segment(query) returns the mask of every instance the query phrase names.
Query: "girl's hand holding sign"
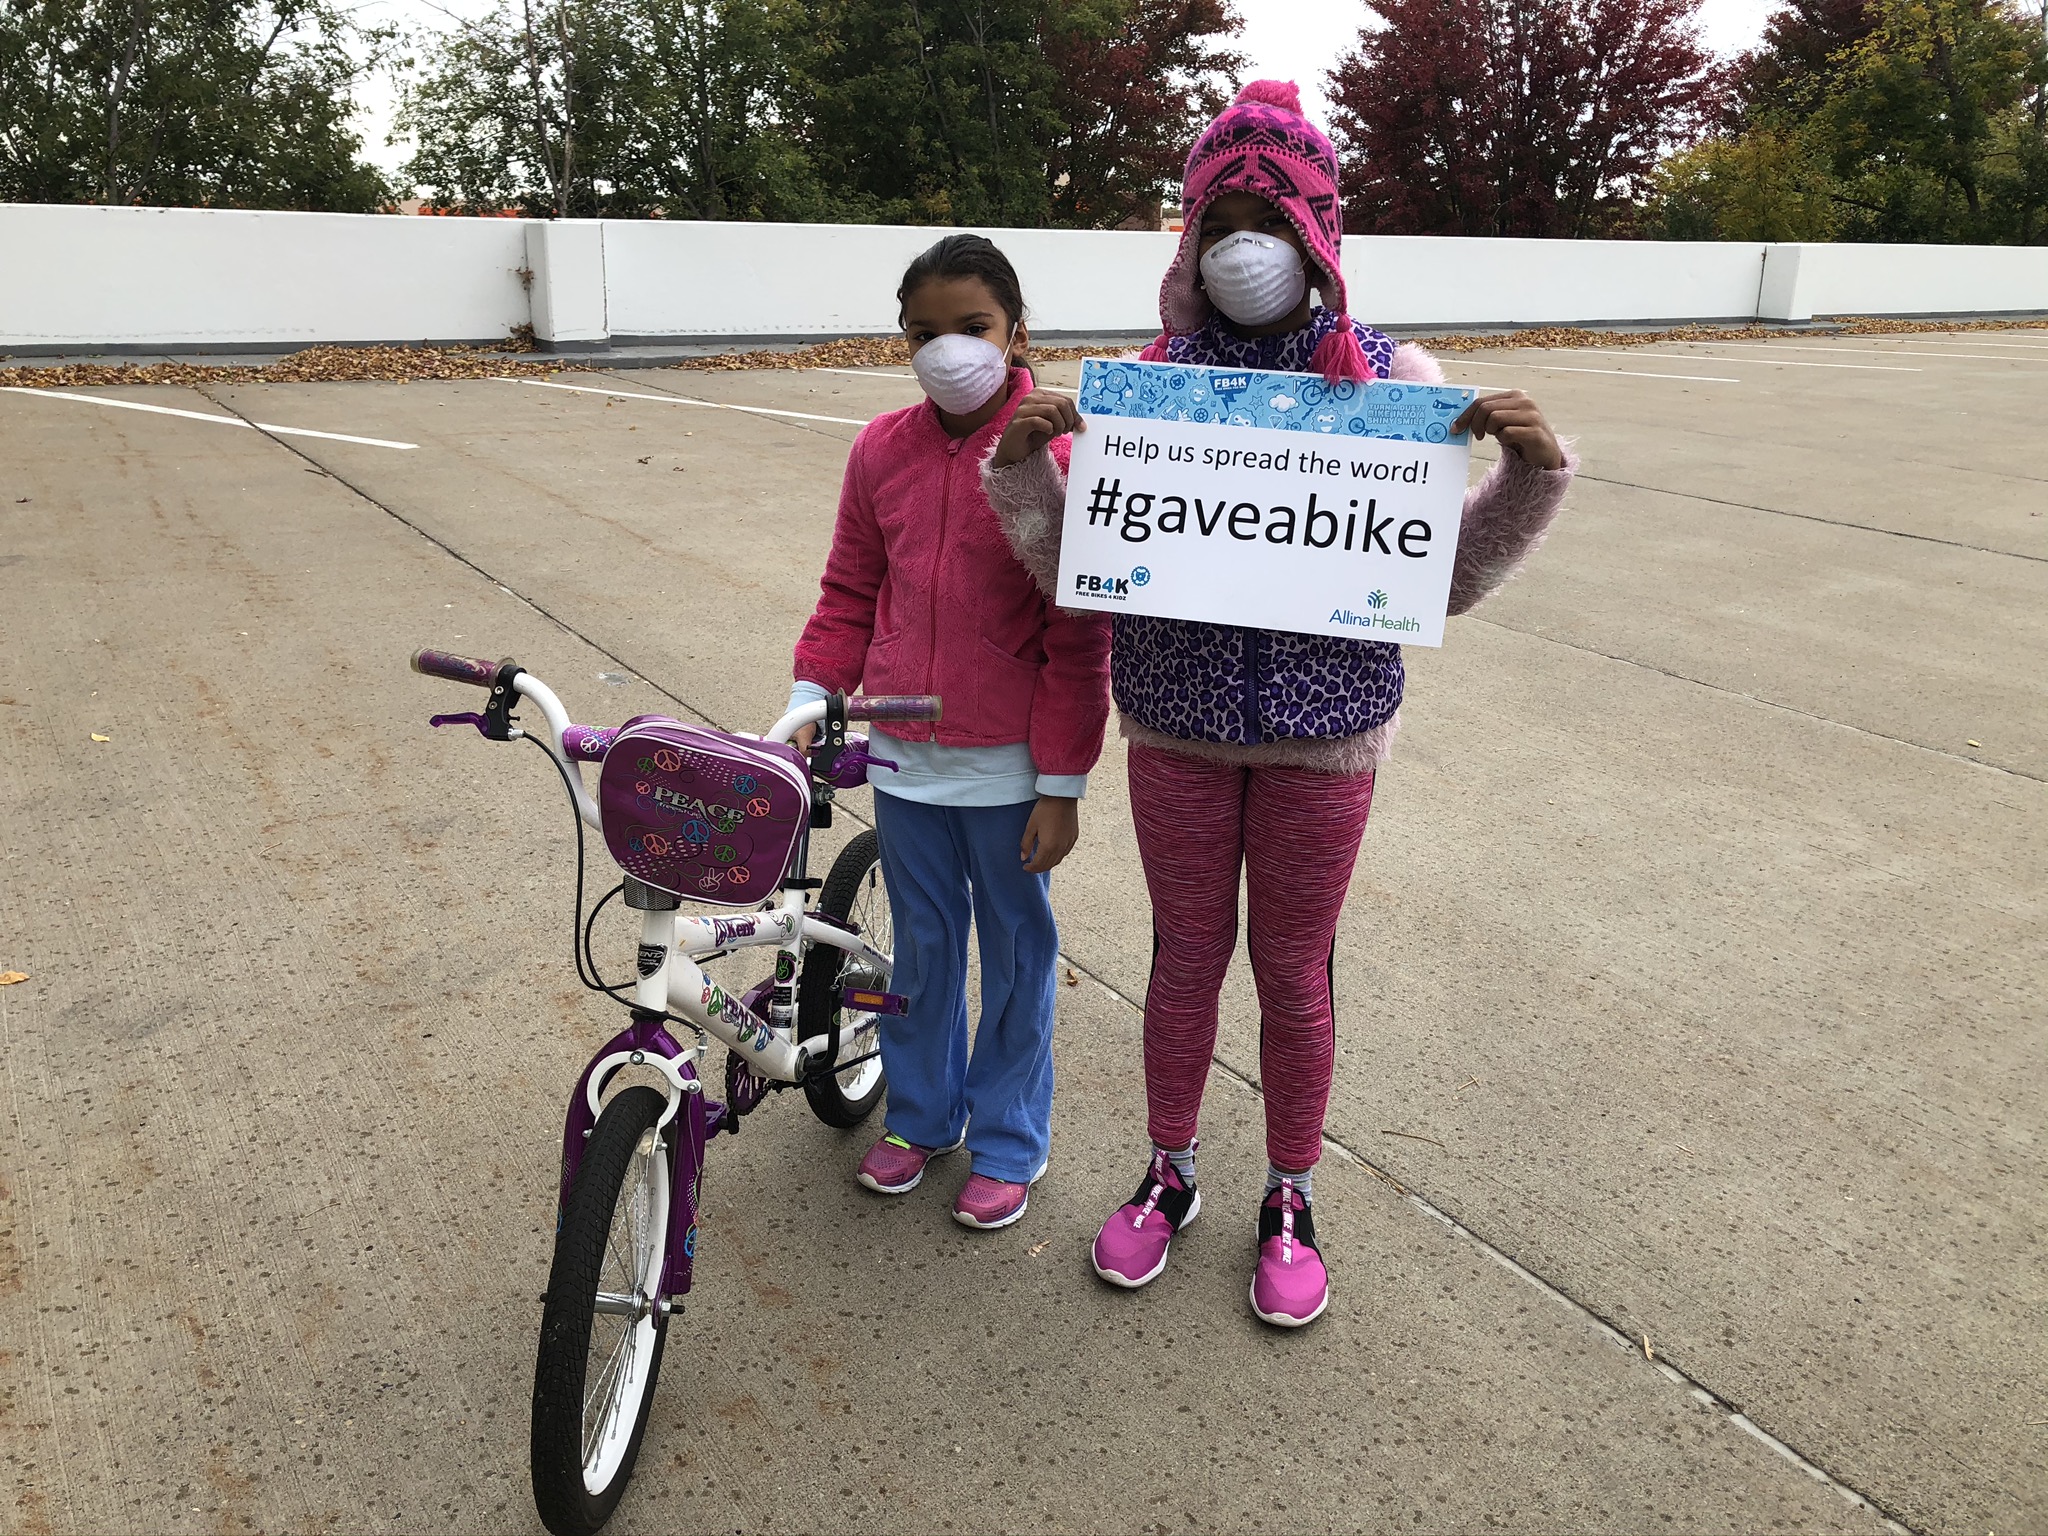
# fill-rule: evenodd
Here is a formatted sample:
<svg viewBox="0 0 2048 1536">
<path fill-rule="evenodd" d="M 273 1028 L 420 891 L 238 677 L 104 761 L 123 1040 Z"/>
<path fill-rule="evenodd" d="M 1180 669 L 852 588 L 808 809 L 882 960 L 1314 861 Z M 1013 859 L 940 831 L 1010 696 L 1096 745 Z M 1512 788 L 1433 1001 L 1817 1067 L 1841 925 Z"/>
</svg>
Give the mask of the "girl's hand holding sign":
<svg viewBox="0 0 2048 1536">
<path fill-rule="evenodd" d="M 1452 425 L 1453 433 L 1469 430 L 1476 439 L 1492 436 L 1533 468 L 1551 471 L 1564 467 L 1565 453 L 1536 403 L 1521 390 L 1507 390 L 1479 397 Z"/>
<path fill-rule="evenodd" d="M 1046 389 L 1035 389 L 1020 402 L 991 459 L 994 468 L 1006 468 L 1019 462 L 1054 438 L 1086 430 L 1074 402 L 1064 394 Z"/>
</svg>

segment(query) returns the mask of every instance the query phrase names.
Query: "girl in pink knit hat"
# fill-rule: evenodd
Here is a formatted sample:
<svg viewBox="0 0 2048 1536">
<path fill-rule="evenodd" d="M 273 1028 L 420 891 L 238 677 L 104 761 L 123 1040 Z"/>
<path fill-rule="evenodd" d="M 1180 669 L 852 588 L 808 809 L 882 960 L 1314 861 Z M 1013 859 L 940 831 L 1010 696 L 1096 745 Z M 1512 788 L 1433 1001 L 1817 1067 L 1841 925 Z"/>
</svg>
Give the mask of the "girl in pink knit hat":
<svg viewBox="0 0 2048 1536">
<path fill-rule="evenodd" d="M 1251 1303 L 1260 1319 L 1288 1328 L 1312 1322 L 1328 1307 L 1329 1279 L 1314 1230 L 1312 1189 L 1335 1054 L 1332 966 L 1336 925 L 1368 817 L 1376 767 L 1390 751 L 1405 679 L 1398 645 L 1118 613 L 1113 624 L 1111 683 L 1126 738 L 1132 813 L 1154 913 L 1155 957 L 1145 1005 L 1144 1044 L 1151 1150 L 1136 1194 L 1104 1222 L 1092 1249 L 1096 1273 L 1117 1286 L 1140 1288 L 1163 1272 L 1174 1237 L 1200 1210 L 1194 1159 L 1198 1112 L 1215 1045 L 1220 991 L 1236 945 L 1239 881 L 1246 885 L 1249 949 L 1259 1000 L 1269 1168 L 1257 1212 Z M 1163 334 L 1140 354 L 1147 361 L 1316 373 L 1328 380 L 1443 382 L 1430 355 L 1353 320 L 1342 276 L 1337 158 L 1327 138 L 1304 118 L 1293 84 L 1255 81 L 1203 132 L 1186 163 L 1184 236 L 1160 290 Z M 1462 614 L 1502 583 L 1543 538 L 1577 466 L 1528 397 L 1509 390 L 1477 400 L 1453 427 L 1500 442 L 1500 459 L 1464 505 L 1448 611 Z M 1018 554 L 1050 595 L 1055 589 L 1065 474 L 1045 445 L 1081 425 L 1066 396 L 1038 390 L 1023 400 L 984 466 L 984 485 Z"/>
</svg>

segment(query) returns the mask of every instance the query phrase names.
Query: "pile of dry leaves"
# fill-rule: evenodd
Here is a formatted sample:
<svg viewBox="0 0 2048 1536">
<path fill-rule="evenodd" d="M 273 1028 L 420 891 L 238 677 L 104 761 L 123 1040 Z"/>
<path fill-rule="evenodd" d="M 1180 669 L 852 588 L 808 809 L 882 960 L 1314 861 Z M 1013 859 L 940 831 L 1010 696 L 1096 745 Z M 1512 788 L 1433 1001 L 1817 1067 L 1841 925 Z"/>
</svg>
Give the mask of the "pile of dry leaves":
<svg viewBox="0 0 2048 1536">
<path fill-rule="evenodd" d="M 0 367 L 0 385 L 48 388 L 161 384 L 186 385 L 249 383 L 394 382 L 536 376 L 607 368 L 603 356 L 533 358 L 530 332 L 497 347 L 311 347 L 264 366 L 200 365 L 173 362 Z M 1508 348 L 1638 347 L 1667 342 L 1719 342 L 1814 334 L 1757 325 L 1722 327 L 1692 325 L 1662 330 L 1594 330 L 1572 327 L 1540 327 L 1503 335 L 1451 335 L 1423 339 L 1423 346 L 1437 352 L 1467 352 Z M 732 371 L 904 365 L 908 349 L 900 338 L 856 337 L 785 351 L 737 351 L 677 360 L 664 366 L 702 371 Z M 1834 324 L 1832 333 L 1851 336 L 1982 330 L 2048 329 L 2048 320 L 1914 321 L 1851 317 Z M 1031 356 L 1040 361 L 1073 361 L 1103 349 L 1034 346 Z"/>
</svg>

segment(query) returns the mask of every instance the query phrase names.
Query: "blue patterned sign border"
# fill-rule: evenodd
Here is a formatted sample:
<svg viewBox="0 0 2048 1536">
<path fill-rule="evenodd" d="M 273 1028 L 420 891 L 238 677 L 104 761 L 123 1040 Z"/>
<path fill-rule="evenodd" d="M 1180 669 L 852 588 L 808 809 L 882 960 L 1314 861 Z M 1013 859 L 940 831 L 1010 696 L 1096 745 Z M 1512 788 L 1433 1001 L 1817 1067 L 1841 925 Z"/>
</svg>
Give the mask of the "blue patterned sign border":
<svg viewBox="0 0 2048 1536">
<path fill-rule="evenodd" d="M 1083 363 L 1078 403 L 1082 415 L 1204 423 L 1456 445 L 1468 444 L 1469 433 L 1451 434 L 1449 425 L 1477 394 L 1471 388 L 1387 382 L 1328 384 L 1316 375 L 1087 358 Z"/>
</svg>

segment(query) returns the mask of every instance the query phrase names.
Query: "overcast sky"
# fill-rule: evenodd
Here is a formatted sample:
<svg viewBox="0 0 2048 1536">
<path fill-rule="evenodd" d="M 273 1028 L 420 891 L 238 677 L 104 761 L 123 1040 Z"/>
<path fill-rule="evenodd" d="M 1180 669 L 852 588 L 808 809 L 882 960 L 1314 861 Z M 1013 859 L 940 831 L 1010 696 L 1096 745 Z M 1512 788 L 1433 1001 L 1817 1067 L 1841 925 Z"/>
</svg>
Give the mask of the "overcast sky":
<svg viewBox="0 0 2048 1536">
<path fill-rule="evenodd" d="M 1328 103 L 1323 91 L 1323 74 L 1356 36 L 1366 20 L 1366 0 L 1236 0 L 1246 28 L 1235 46 L 1252 61 L 1246 79 L 1269 77 L 1294 80 L 1301 88 L 1305 108 L 1320 124 L 1327 121 Z M 1706 41 L 1718 52 L 1731 55 L 1750 46 L 1758 37 L 1773 0 L 1704 0 L 1702 11 Z M 479 15 L 491 8 L 487 0 L 363 0 L 354 13 L 365 22 L 391 22 L 413 29 L 450 26 L 447 13 Z M 393 171 L 410 151 L 408 146 L 386 146 L 394 94 L 389 80 L 379 80 L 364 90 L 366 114 L 361 122 L 370 159 Z"/>
</svg>

